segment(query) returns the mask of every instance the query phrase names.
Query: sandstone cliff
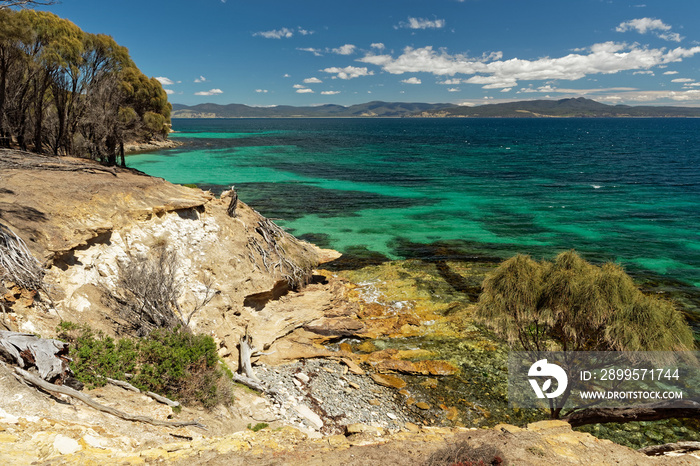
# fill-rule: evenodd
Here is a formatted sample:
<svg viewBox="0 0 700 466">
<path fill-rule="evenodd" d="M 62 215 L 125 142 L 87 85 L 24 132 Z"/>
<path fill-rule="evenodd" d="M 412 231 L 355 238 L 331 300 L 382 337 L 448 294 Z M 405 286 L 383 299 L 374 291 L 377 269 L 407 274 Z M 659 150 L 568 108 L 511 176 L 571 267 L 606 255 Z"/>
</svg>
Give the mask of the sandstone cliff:
<svg viewBox="0 0 700 466">
<path fill-rule="evenodd" d="M 60 320 L 86 323 L 111 335 L 131 332 L 128 319 L 109 298 L 117 291 L 125 265 L 160 248 L 171 250 L 180 291 L 178 304 L 183 311 L 196 310 L 189 324 L 195 332 L 211 334 L 217 342 L 220 355 L 232 370 L 238 369 L 238 342 L 247 327 L 257 347 L 268 352 L 261 360 L 271 365 L 319 355 L 333 360 L 322 364 L 301 364 L 286 371 L 266 370 L 265 378 L 281 385 L 284 378 L 292 404 L 275 406 L 270 400 L 240 388 L 233 406 L 206 412 L 186 406 L 179 418 L 198 418 L 209 430 L 190 427 L 175 429 L 129 422 L 95 411 L 80 403 L 49 397 L 16 381 L 8 367 L 0 364 L 0 457 L 10 464 L 142 463 L 166 461 L 179 464 L 417 464 L 448 443 L 469 437 L 478 445 L 489 443 L 499 447 L 512 464 L 700 464 L 695 457 L 649 458 L 630 449 L 572 431 L 564 424 L 539 424 L 523 430 L 507 426 L 494 429 L 441 428 L 418 427 L 395 400 L 404 398 L 386 376 L 365 373 L 366 368 L 440 376 L 449 366 L 396 360 L 398 352 L 380 351 L 360 357 L 341 344 L 336 351 L 318 343 L 343 336 L 414 334 L 420 325 L 394 310 L 387 317 L 379 304 L 363 312 L 343 294 L 348 287 L 326 272 L 312 272 L 315 265 L 333 255 L 285 234 L 244 203 L 239 203 L 235 217 L 228 216 L 228 194 L 219 199 L 206 192 L 176 185 L 127 169 L 107 168 L 84 160 L 48 157 L 0 149 L 0 222 L 19 235 L 46 270 L 46 290 L 38 295 L 11 286 L 0 294 L 5 309 L 1 318 L 4 328 L 52 337 Z M 109 386 L 91 391 L 91 396 L 120 410 L 165 419 L 173 416 L 172 410 L 142 395 Z M 245 425 L 267 422 L 273 427 L 254 434 Z M 345 423 L 364 422 L 338 428 L 340 417 Z M 385 359 L 372 360 L 372 355 L 381 353 Z M 301 422 L 288 428 L 290 418 Z"/>
</svg>

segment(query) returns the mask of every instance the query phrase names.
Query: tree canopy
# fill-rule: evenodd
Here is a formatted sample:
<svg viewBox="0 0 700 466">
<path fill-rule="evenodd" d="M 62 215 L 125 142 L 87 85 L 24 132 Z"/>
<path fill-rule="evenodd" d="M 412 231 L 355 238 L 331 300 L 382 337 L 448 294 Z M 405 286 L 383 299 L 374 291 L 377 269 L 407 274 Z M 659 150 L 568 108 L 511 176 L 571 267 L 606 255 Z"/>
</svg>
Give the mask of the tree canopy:
<svg viewBox="0 0 700 466">
<path fill-rule="evenodd" d="M 25 9 L 17 11 L 1 7 L 9 2 L 0 2 L 0 145 L 16 144 L 22 149 L 41 153 L 66 154 L 90 157 L 106 163 L 115 164 L 126 140 L 161 138 L 168 134 L 171 108 L 164 90 L 157 80 L 145 76 L 132 61 L 126 48 L 119 45 L 108 35 L 86 33 L 69 21 L 50 13 Z"/>
<path fill-rule="evenodd" d="M 511 343 L 528 351 L 562 350 L 567 351 L 686 351 L 694 349 L 694 337 L 682 313 L 667 300 L 643 294 L 621 267 L 613 263 L 597 266 L 590 264 L 572 250 L 560 254 L 551 262 L 545 260 L 538 262 L 526 255 L 518 255 L 502 263 L 483 283 L 476 316 L 493 328 Z"/>
</svg>

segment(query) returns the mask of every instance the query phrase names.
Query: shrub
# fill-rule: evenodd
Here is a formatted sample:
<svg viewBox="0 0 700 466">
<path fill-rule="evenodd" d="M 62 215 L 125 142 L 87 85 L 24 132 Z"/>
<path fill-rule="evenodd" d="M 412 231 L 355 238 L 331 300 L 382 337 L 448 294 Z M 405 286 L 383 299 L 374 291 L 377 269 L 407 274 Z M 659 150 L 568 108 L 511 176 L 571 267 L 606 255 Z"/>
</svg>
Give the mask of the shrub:
<svg viewBox="0 0 700 466">
<path fill-rule="evenodd" d="M 208 335 L 195 335 L 179 328 L 158 330 L 141 339 L 122 338 L 117 341 L 101 333 L 96 333 L 86 326 L 78 326 L 69 322 L 63 322 L 58 329 L 59 338 L 71 344 L 71 367 L 77 379 L 92 387 L 105 385 L 105 377 L 126 380 L 141 390 L 159 393 L 186 403 L 201 403 L 206 409 L 221 403 L 229 403 L 232 398 L 230 381 L 219 367 L 219 361 L 214 340 Z"/>
</svg>

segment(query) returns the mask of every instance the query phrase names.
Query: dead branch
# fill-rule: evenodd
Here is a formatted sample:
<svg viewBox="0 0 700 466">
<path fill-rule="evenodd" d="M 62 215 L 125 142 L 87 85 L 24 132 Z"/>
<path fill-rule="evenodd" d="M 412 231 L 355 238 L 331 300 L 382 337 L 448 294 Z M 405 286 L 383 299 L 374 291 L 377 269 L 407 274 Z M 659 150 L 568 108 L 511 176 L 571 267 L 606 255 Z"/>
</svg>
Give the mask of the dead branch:
<svg viewBox="0 0 700 466">
<path fill-rule="evenodd" d="M 248 332 L 247 326 L 245 334 L 241 336 L 239 343 L 240 350 L 239 351 L 240 366 L 243 370 L 247 378 L 259 383 L 260 381 L 255 374 L 252 368 L 251 357 L 255 351 L 253 347 L 252 338 Z"/>
<path fill-rule="evenodd" d="M 236 191 L 234 186 L 232 186 L 230 191 L 231 199 L 227 208 L 227 212 L 228 216 L 234 218 L 237 216 L 236 211 L 238 204 L 238 195 Z"/>
<path fill-rule="evenodd" d="M 283 242 L 292 243 L 295 239 L 273 222 L 266 218 L 262 218 L 255 227 L 255 231 L 258 235 L 260 239 L 251 234 L 248 239 L 247 246 L 250 252 L 250 256 L 253 257 L 257 254 L 262 260 L 265 270 L 270 273 L 279 272 L 290 285 L 294 289 L 298 289 L 307 284 L 311 274 L 311 266 L 301 266 L 289 259 L 290 253 L 284 249 Z M 257 261 L 252 261 L 257 267 Z"/>
<path fill-rule="evenodd" d="M 10 229 L 4 225 L 0 223 L 0 281 L 4 281 L 13 282 L 22 288 L 30 290 L 36 290 L 45 289 L 43 280 L 44 276 L 44 270 L 28 249 L 23 240 Z"/>
<path fill-rule="evenodd" d="M 562 418 L 574 427 L 590 424 L 611 422 L 624 423 L 636 421 L 649 421 L 676 418 L 685 418 L 700 419 L 700 403 L 689 400 L 674 401 L 672 405 L 665 403 L 657 403 L 634 407 L 626 408 L 588 408 L 574 413 L 564 418 Z"/>
<path fill-rule="evenodd" d="M 685 441 L 681 442 L 669 443 L 661 445 L 656 445 L 643 448 L 636 450 L 649 456 L 660 456 L 670 452 L 679 453 L 688 453 L 700 450 L 700 442 L 694 441 Z"/>
<path fill-rule="evenodd" d="M 15 373 L 25 381 L 43 390 L 69 396 L 77 399 L 95 409 L 129 421 L 147 423 L 153 425 L 171 427 L 180 427 L 191 426 L 206 429 L 205 426 L 196 421 L 164 421 L 144 416 L 132 415 L 98 403 L 89 396 L 65 386 L 60 386 L 49 383 L 34 375 L 15 366 Z"/>
</svg>

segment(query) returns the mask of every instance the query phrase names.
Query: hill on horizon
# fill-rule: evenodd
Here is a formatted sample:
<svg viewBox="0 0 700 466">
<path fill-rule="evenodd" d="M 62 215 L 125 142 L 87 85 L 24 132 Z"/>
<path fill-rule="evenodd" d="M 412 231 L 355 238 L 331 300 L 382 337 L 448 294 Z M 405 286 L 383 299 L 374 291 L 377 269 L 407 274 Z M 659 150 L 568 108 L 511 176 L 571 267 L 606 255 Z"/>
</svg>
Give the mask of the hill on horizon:
<svg viewBox="0 0 700 466">
<path fill-rule="evenodd" d="M 173 104 L 172 118 L 290 118 L 301 117 L 318 118 L 341 117 L 467 117 L 492 118 L 586 117 L 700 117 L 700 107 L 649 106 L 609 105 L 581 97 L 556 100 L 535 100 L 483 105 L 469 107 L 446 103 L 415 103 L 375 101 L 346 107 L 334 104 L 315 106 L 292 106 L 284 105 L 269 107 L 254 107 L 242 104 L 232 104 L 224 105 L 208 103 L 191 106 L 179 104 Z"/>
</svg>

